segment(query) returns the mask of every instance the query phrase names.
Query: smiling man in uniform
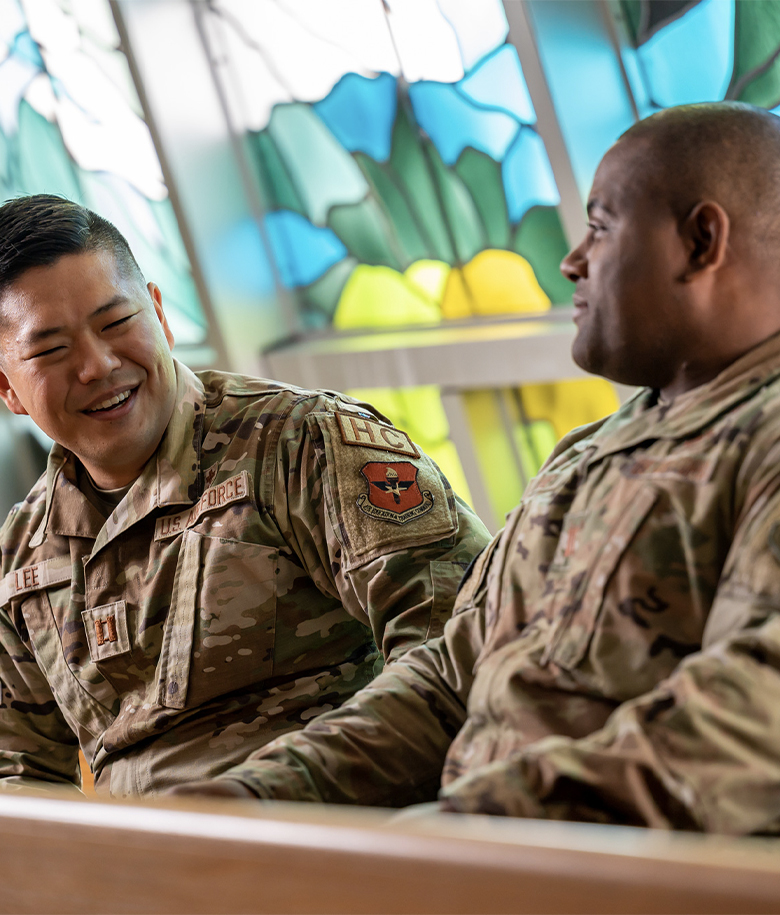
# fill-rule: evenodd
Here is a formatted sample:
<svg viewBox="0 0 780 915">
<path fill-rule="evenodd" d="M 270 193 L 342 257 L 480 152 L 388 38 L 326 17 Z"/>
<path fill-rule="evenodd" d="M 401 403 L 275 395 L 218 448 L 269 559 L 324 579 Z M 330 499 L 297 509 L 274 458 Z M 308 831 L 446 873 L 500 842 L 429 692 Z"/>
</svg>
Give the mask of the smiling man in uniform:
<svg viewBox="0 0 780 915">
<path fill-rule="evenodd" d="M 263 748 L 215 781 L 180 787 L 180 792 L 397 806 L 438 798 L 442 810 L 738 833 L 780 833 L 780 189 L 780 118 L 749 106 L 725 103 L 669 109 L 633 126 L 605 156 L 593 181 L 586 238 L 562 263 L 562 272 L 576 283 L 574 359 L 584 368 L 620 382 L 645 386 L 610 418 L 570 433 L 557 447 L 498 536 L 467 575 L 443 637 L 412 651 L 338 710 Z"/>
<path fill-rule="evenodd" d="M 0 790 L 79 783 L 78 748 L 94 769 L 97 790 L 117 796 L 153 794 L 185 781 L 216 776 L 271 739 L 338 705 L 371 679 L 380 661 L 391 662 L 443 629 L 462 573 L 488 539 L 484 526 L 454 494 L 436 466 L 401 432 L 366 405 L 332 394 L 221 372 L 192 373 L 171 356 L 172 338 L 157 285 L 145 283 L 125 240 L 110 223 L 70 201 L 44 195 L 14 200 L 0 208 L 0 396 L 14 413 L 28 414 L 55 443 L 46 473 L 3 526 L 0 600 Z"/>
</svg>

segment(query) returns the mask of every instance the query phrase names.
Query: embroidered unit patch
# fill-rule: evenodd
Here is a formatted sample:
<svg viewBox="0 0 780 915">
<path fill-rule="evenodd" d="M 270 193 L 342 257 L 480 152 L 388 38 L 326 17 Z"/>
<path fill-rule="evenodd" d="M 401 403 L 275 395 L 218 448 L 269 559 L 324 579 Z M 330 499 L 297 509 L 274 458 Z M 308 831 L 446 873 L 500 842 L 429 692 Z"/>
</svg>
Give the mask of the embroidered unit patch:
<svg viewBox="0 0 780 915">
<path fill-rule="evenodd" d="M 360 469 L 367 482 L 368 492 L 360 495 L 357 500 L 358 507 L 366 514 L 375 519 L 398 524 L 405 524 L 427 513 L 433 508 L 434 498 L 430 491 L 421 491 L 417 482 L 418 468 L 408 462 L 368 462 Z"/>
<path fill-rule="evenodd" d="M 378 449 L 405 455 L 416 459 L 420 457 L 419 452 L 406 433 L 375 421 L 357 416 L 335 412 L 344 444 Z"/>
</svg>

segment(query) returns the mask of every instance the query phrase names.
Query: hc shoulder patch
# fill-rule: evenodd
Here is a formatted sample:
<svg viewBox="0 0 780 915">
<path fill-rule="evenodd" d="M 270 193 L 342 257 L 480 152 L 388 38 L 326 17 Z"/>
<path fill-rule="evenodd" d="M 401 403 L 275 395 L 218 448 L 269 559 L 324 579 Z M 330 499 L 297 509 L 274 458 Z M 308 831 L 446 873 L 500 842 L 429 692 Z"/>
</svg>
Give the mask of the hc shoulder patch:
<svg viewBox="0 0 780 915">
<path fill-rule="evenodd" d="M 405 455 L 417 459 L 421 455 L 406 433 L 373 420 L 350 414 L 335 412 L 341 433 L 343 444 L 376 449 Z"/>
</svg>

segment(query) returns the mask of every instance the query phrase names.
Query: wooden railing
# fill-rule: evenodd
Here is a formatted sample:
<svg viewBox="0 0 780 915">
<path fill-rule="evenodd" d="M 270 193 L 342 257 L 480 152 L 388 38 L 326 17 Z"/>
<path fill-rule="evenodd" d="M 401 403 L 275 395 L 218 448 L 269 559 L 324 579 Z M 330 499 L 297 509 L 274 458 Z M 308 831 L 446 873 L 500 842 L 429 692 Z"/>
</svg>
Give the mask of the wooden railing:
<svg viewBox="0 0 780 915">
<path fill-rule="evenodd" d="M 518 912 L 557 913 L 774 912 L 780 909 L 780 846 L 770 839 L 729 839 L 614 827 L 439 815 L 397 822 L 386 812 L 302 805 L 242 802 L 132 805 L 0 795 L 0 912 L 152 912 L 403 913 Z"/>
</svg>

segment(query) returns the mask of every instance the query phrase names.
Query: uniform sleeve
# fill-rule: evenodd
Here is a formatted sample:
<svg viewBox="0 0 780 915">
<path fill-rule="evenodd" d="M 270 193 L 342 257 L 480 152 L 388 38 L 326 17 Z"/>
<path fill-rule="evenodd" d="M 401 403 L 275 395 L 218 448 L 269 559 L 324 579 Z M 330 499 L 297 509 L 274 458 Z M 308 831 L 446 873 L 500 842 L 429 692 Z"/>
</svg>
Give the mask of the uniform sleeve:
<svg viewBox="0 0 780 915">
<path fill-rule="evenodd" d="M 61 791 L 63 786 L 77 790 L 81 782 L 78 760 L 78 745 L 76 737 L 63 718 L 46 679 L 11 623 L 5 610 L 0 610 L 0 766 L 0 791 L 19 790 L 49 792 L 54 788 Z"/>
<path fill-rule="evenodd" d="M 218 778 L 238 779 L 261 798 L 396 807 L 435 799 L 449 746 L 466 720 L 466 704 L 473 680 L 474 663 L 484 643 L 484 615 L 479 597 L 491 556 L 490 547 L 480 555 L 459 594 L 454 617 L 444 626 L 444 635 L 410 651 L 337 710 L 320 715 L 303 729 L 276 739 Z"/>
<path fill-rule="evenodd" d="M 320 590 L 338 599 L 348 613 L 368 625 L 386 661 L 394 661 L 406 651 L 441 634 L 452 609 L 459 582 L 468 566 L 490 539 L 480 519 L 454 493 L 438 467 L 401 432 L 377 418 L 342 403 L 343 410 L 294 412 L 282 433 L 277 459 L 274 505 L 281 531 Z"/>
<path fill-rule="evenodd" d="M 450 811 L 612 823 L 740 834 L 780 832 L 780 496 L 773 484 L 753 499 L 742 515 L 706 625 L 701 650 L 687 656 L 670 676 L 650 692 L 619 706 L 601 729 L 582 739 L 551 736 L 454 781 L 442 792 L 442 807 Z"/>
</svg>

